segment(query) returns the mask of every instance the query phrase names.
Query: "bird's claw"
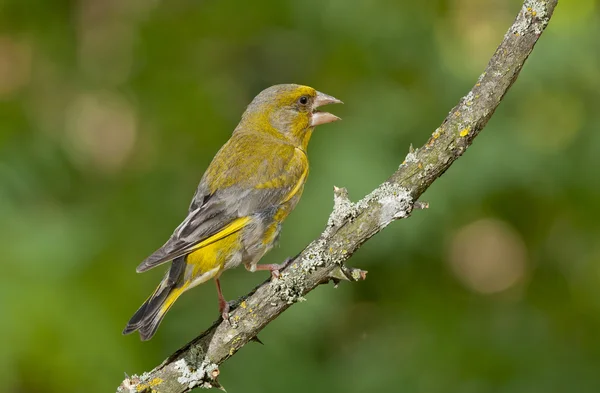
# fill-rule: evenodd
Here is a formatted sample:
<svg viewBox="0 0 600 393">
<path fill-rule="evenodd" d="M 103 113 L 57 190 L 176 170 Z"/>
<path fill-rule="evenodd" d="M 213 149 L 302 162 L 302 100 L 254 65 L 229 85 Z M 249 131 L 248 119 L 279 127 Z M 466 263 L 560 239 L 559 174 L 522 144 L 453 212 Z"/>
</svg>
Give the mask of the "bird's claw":
<svg viewBox="0 0 600 393">
<path fill-rule="evenodd" d="M 221 313 L 222 320 L 226 322 L 231 325 L 231 321 L 230 316 L 228 312 L 225 312 Z"/>
<path fill-rule="evenodd" d="M 225 301 L 226 302 L 221 303 L 219 309 L 220 307 L 220 311 L 222 319 L 230 324 L 231 324 L 230 315 L 229 316 L 230 307 L 229 303 Z"/>
<path fill-rule="evenodd" d="M 273 279 L 277 279 L 281 276 L 280 270 L 282 270 L 288 266 L 294 259 L 295 258 L 288 257 L 285 261 L 280 264 L 276 264 L 272 265 L 274 267 L 271 271 L 271 277 L 273 281 Z"/>
</svg>

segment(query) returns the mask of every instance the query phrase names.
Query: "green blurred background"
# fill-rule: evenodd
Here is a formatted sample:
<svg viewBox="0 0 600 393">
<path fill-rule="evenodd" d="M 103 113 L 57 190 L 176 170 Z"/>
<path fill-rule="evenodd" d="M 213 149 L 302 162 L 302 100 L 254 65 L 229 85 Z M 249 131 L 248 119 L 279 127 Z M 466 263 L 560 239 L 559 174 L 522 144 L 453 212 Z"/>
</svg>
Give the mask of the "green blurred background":
<svg viewBox="0 0 600 393">
<path fill-rule="evenodd" d="M 345 120 L 317 130 L 310 145 L 311 173 L 301 204 L 286 223 L 279 246 L 263 260 L 272 264 L 298 252 L 322 230 L 332 206 L 332 185 L 345 186 L 356 200 L 387 178 L 401 162 L 410 144 L 421 145 L 475 82 L 522 4 L 517 0 L 442 0 L 423 2 L 380 0 L 231 1 L 219 0 L 0 0 L 0 231 L 2 262 L 0 281 L 0 377 L 3 393 L 114 391 L 125 375 L 150 369 L 209 325 L 218 315 L 214 284 L 203 285 L 179 299 L 150 343 L 120 333 L 128 319 L 162 277 L 163 268 L 138 276 L 134 267 L 165 241 L 184 215 L 196 185 L 215 152 L 226 141 L 252 97 L 273 83 L 305 83 L 343 100 L 347 104 L 331 109 Z M 367 392 L 372 391 L 440 393 L 600 392 L 600 89 L 600 0 L 563 0 L 518 80 L 472 148 L 422 196 L 432 207 L 393 225 L 367 243 L 349 262 L 370 272 L 366 282 L 321 287 L 268 326 L 260 336 L 266 345 L 249 344 L 222 367 L 220 380 L 229 392 Z M 268 276 L 239 269 L 223 275 L 224 292 L 230 300 L 242 295 Z"/>
</svg>

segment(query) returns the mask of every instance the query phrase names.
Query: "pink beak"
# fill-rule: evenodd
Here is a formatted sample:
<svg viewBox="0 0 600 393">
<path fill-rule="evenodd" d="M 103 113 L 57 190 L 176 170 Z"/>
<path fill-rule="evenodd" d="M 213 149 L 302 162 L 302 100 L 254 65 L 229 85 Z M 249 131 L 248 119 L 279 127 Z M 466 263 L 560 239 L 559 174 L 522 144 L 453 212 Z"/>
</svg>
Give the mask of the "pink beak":
<svg viewBox="0 0 600 393">
<path fill-rule="evenodd" d="M 316 98 L 313 104 L 313 110 L 310 127 L 314 127 L 323 124 L 330 123 L 335 121 L 342 120 L 340 118 L 332 114 L 325 112 L 319 112 L 315 109 L 323 105 L 334 104 L 342 104 L 343 102 L 333 97 L 323 93 L 317 92 Z"/>
</svg>

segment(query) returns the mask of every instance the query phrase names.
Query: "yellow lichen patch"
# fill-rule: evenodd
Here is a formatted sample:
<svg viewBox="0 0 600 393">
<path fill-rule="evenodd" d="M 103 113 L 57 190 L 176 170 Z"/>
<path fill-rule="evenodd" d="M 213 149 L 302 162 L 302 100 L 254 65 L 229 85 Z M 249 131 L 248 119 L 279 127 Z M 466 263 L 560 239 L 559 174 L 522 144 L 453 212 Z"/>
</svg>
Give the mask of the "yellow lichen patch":
<svg viewBox="0 0 600 393">
<path fill-rule="evenodd" d="M 536 11 L 532 11 L 531 13 L 534 18 L 537 14 L 537 12 Z"/>
<path fill-rule="evenodd" d="M 456 111 L 454 115 L 457 117 L 459 117 L 461 115 L 460 111 Z"/>
<path fill-rule="evenodd" d="M 418 168 L 421 169 L 423 168 L 423 166 L 421 162 L 418 163 Z"/>
<path fill-rule="evenodd" d="M 442 131 L 438 128 L 431 134 L 431 138 L 429 141 L 429 145 L 432 145 L 434 141 L 440 137 L 441 134 L 442 136 Z M 459 113 L 458 111 L 457 113 Z"/>
<path fill-rule="evenodd" d="M 138 392 L 155 392 L 156 390 L 152 388 L 155 387 L 163 383 L 165 381 L 162 379 L 157 377 L 146 383 L 141 383 L 136 386 L 137 393 Z"/>
<path fill-rule="evenodd" d="M 242 301 L 240 305 L 241 308 L 245 309 L 247 308 L 247 304 L 246 301 Z"/>
<path fill-rule="evenodd" d="M 164 382 L 162 378 L 157 377 L 153 379 L 147 384 L 151 387 L 154 387 L 159 385 Z"/>
<path fill-rule="evenodd" d="M 240 348 L 236 348 L 236 346 L 240 346 L 238 345 L 242 340 L 238 335 L 231 343 L 231 347 L 229 353 L 231 355 L 232 355 Z"/>
<path fill-rule="evenodd" d="M 464 137 L 468 135 L 470 131 L 470 127 L 467 127 L 460 131 L 459 135 L 461 136 L 459 137 Z"/>
</svg>

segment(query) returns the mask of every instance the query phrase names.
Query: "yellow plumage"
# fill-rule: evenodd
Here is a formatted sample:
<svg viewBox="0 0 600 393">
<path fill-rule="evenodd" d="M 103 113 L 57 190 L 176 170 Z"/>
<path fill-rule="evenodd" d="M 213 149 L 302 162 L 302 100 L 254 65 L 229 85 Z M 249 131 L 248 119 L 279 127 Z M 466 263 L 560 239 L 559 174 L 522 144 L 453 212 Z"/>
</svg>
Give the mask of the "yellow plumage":
<svg viewBox="0 0 600 393">
<path fill-rule="evenodd" d="M 185 259 L 186 265 L 186 274 L 190 278 L 185 280 L 181 287 L 175 288 L 168 296 L 161 308 L 161 314 L 166 313 L 178 297 L 185 291 L 197 285 L 207 281 L 217 276 L 221 273 L 228 258 L 232 253 L 238 251 L 241 245 L 238 239 L 239 234 L 230 232 L 229 236 L 219 236 L 219 239 L 208 243 L 187 255 Z"/>
<path fill-rule="evenodd" d="M 165 244 L 138 266 L 137 271 L 142 272 L 169 261 L 173 261 L 165 277 L 156 290 L 136 312 L 124 330 L 125 334 L 138 329 L 143 340 L 151 338 L 165 314 L 181 294 L 190 288 L 214 278 L 217 284 L 220 310 L 224 318 L 228 318 L 228 305 L 221 292 L 219 278 L 223 271 L 243 264 L 249 271 L 270 270 L 276 276 L 281 265 L 258 265 L 258 261 L 276 242 L 282 223 L 296 205 L 302 193 L 309 171 L 306 149 L 315 126 L 340 119 L 330 114 L 316 111 L 318 106 L 341 102 L 307 86 L 289 85 L 276 85 L 261 92 L 248 107 L 230 139 L 218 152 L 203 177 L 190 205 L 188 215 Z"/>
</svg>

